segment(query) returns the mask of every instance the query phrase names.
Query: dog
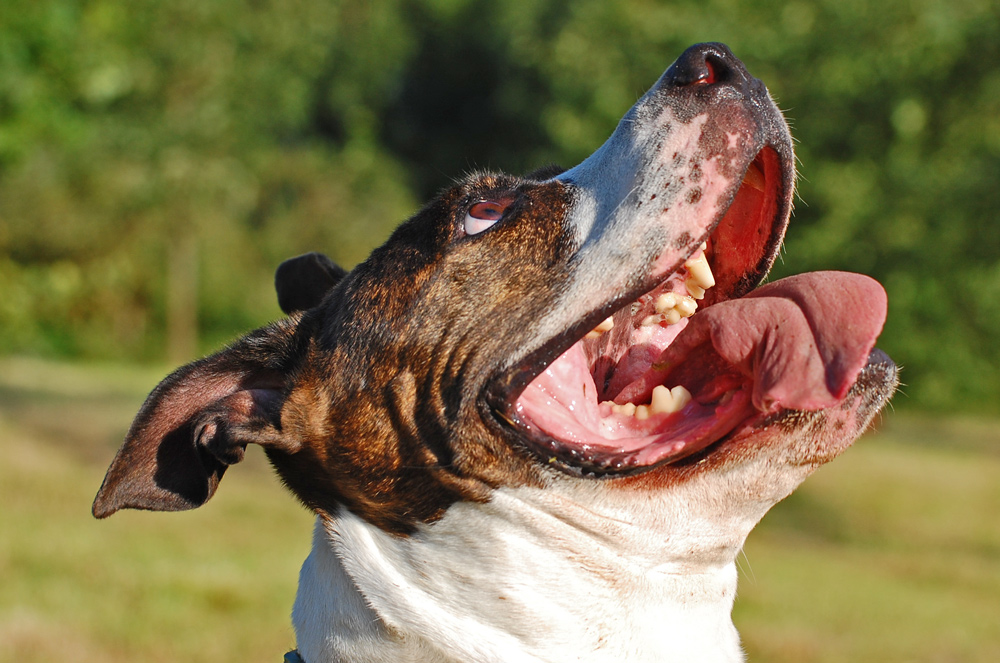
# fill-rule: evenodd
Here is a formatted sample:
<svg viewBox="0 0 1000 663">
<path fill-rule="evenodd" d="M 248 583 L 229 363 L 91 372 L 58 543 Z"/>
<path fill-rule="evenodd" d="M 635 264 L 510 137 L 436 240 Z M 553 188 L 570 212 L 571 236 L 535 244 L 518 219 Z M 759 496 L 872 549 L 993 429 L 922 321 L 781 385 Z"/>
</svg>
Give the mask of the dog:
<svg viewBox="0 0 1000 663">
<path fill-rule="evenodd" d="M 222 351 L 175 371 L 150 393 L 109 469 L 92 510 L 101 519 L 120 509 L 182 510 L 204 505 L 249 443 L 261 445 L 284 484 L 317 516 L 311 553 L 303 564 L 293 613 L 299 661 L 324 662 L 743 661 L 744 655 L 730 616 L 738 579 L 734 560 L 753 526 L 812 471 L 851 445 L 895 391 L 898 369 L 875 345 L 886 315 L 886 295 L 877 281 L 838 271 L 805 274 L 760 285 L 778 253 L 790 214 L 795 176 L 791 134 L 766 89 L 724 45 L 710 43 L 689 47 L 624 117 L 604 146 L 571 170 L 547 168 L 523 177 L 477 172 L 446 190 L 398 228 L 368 259 L 348 273 L 318 253 L 285 261 L 275 275 L 279 302 L 289 317 L 250 333 Z"/>
</svg>

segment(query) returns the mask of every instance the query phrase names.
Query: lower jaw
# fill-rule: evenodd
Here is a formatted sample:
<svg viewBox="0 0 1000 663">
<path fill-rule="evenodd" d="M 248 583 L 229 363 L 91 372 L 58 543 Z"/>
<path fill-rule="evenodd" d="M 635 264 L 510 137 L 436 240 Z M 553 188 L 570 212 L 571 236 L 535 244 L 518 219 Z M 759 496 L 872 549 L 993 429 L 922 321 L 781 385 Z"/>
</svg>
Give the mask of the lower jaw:
<svg viewBox="0 0 1000 663">
<path fill-rule="evenodd" d="M 605 475 L 633 474 L 678 461 L 704 450 L 739 428 L 756 413 L 751 403 L 751 386 L 747 386 L 729 392 L 716 402 L 703 404 L 693 401 L 677 412 L 653 417 L 637 422 L 627 414 L 613 414 L 602 419 L 602 423 L 617 428 L 615 437 L 606 437 L 595 431 L 579 426 L 558 428 L 549 424 L 544 412 L 540 412 L 530 399 L 519 399 L 514 408 L 514 417 L 531 445 L 543 461 L 574 473 Z"/>
</svg>

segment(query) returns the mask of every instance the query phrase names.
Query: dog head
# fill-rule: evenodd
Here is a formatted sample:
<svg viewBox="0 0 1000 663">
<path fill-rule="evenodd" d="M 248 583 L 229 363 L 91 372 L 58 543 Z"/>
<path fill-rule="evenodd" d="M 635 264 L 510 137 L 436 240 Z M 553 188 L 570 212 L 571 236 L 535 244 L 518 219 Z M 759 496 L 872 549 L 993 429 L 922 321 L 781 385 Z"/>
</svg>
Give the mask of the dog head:
<svg viewBox="0 0 1000 663">
<path fill-rule="evenodd" d="M 884 320 L 886 301 L 881 286 L 866 277 L 840 273 L 809 274 L 759 286 L 775 259 L 788 221 L 794 188 L 794 161 L 788 127 L 764 88 L 722 44 L 703 44 L 687 50 L 623 118 L 612 137 L 589 158 L 569 171 L 547 170 L 524 177 L 485 173 L 472 175 L 439 195 L 398 229 L 370 258 L 347 273 L 315 253 L 287 262 L 277 272 L 279 300 L 289 316 L 169 375 L 148 397 L 110 468 L 93 507 L 99 518 L 123 508 L 178 510 L 200 506 L 212 496 L 226 468 L 240 460 L 247 444 L 260 444 L 286 485 L 310 508 L 331 518 L 344 508 L 386 532 L 401 535 L 438 520 L 456 503 L 486 503 L 505 486 L 550 489 L 587 504 L 608 504 L 652 527 L 701 522 L 716 530 L 738 521 L 723 548 L 737 547 L 756 520 L 818 465 L 834 457 L 858 437 L 895 388 L 896 367 L 873 346 Z"/>
</svg>

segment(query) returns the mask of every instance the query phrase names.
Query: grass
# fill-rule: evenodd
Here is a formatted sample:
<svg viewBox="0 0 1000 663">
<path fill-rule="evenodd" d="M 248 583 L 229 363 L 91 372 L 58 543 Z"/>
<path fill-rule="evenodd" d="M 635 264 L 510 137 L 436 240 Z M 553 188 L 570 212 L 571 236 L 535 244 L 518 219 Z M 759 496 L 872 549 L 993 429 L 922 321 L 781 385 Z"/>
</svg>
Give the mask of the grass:
<svg viewBox="0 0 1000 663">
<path fill-rule="evenodd" d="M 1000 435 L 972 421 L 944 423 L 891 414 L 883 430 L 867 437 L 837 461 L 825 467 L 767 516 L 747 543 L 742 565 L 744 572 L 735 616 L 752 661 L 986 663 L 1000 660 Z M 935 428 L 940 436 L 922 434 Z"/>
<path fill-rule="evenodd" d="M 295 644 L 289 618 L 299 567 L 309 550 L 312 518 L 277 484 L 260 453 L 250 453 L 244 465 L 228 473 L 218 494 L 205 509 L 168 515 L 125 511 L 105 521 L 95 521 L 88 510 L 108 464 L 144 394 L 165 372 L 73 367 L 3 359 L 0 368 L 0 536 L 0 662 L 174 662 L 277 661 Z"/>
<path fill-rule="evenodd" d="M 167 371 L 55 364 L 0 358 L 0 584 L 0 662 L 276 661 L 295 643 L 288 619 L 299 567 L 309 548 L 312 518 L 279 486 L 258 452 L 228 473 L 212 503 L 197 511 L 169 514 L 124 512 L 100 523 L 89 516 L 90 503 L 129 421 L 148 390 Z M 869 661 L 910 663 L 991 662 L 1000 658 L 1000 422 L 938 419 L 889 413 L 881 429 L 808 480 L 793 496 L 776 507 L 753 533 L 740 560 L 742 585 L 734 616 L 752 663 Z"/>
</svg>

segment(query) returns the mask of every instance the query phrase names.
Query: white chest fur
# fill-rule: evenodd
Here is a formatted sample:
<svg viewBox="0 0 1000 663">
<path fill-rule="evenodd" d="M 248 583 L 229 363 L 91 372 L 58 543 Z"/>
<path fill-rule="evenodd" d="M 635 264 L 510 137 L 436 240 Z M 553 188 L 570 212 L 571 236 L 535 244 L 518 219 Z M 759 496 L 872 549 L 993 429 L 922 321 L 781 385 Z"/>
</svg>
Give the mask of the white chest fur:
<svg viewBox="0 0 1000 663">
<path fill-rule="evenodd" d="M 781 481 L 780 493 L 743 503 L 734 513 L 731 500 L 704 500 L 702 491 L 720 489 L 697 480 L 676 491 L 631 495 L 619 512 L 599 483 L 570 482 L 545 489 L 499 489 L 489 504 L 458 503 L 441 520 L 409 537 L 391 536 L 346 512 L 331 522 L 317 524 L 312 552 L 303 567 L 294 614 L 299 650 L 308 663 L 339 661 L 489 662 L 548 661 L 731 663 L 744 660 L 730 616 L 737 582 L 734 559 L 746 535 L 772 503 L 792 489 L 797 481 Z"/>
</svg>

